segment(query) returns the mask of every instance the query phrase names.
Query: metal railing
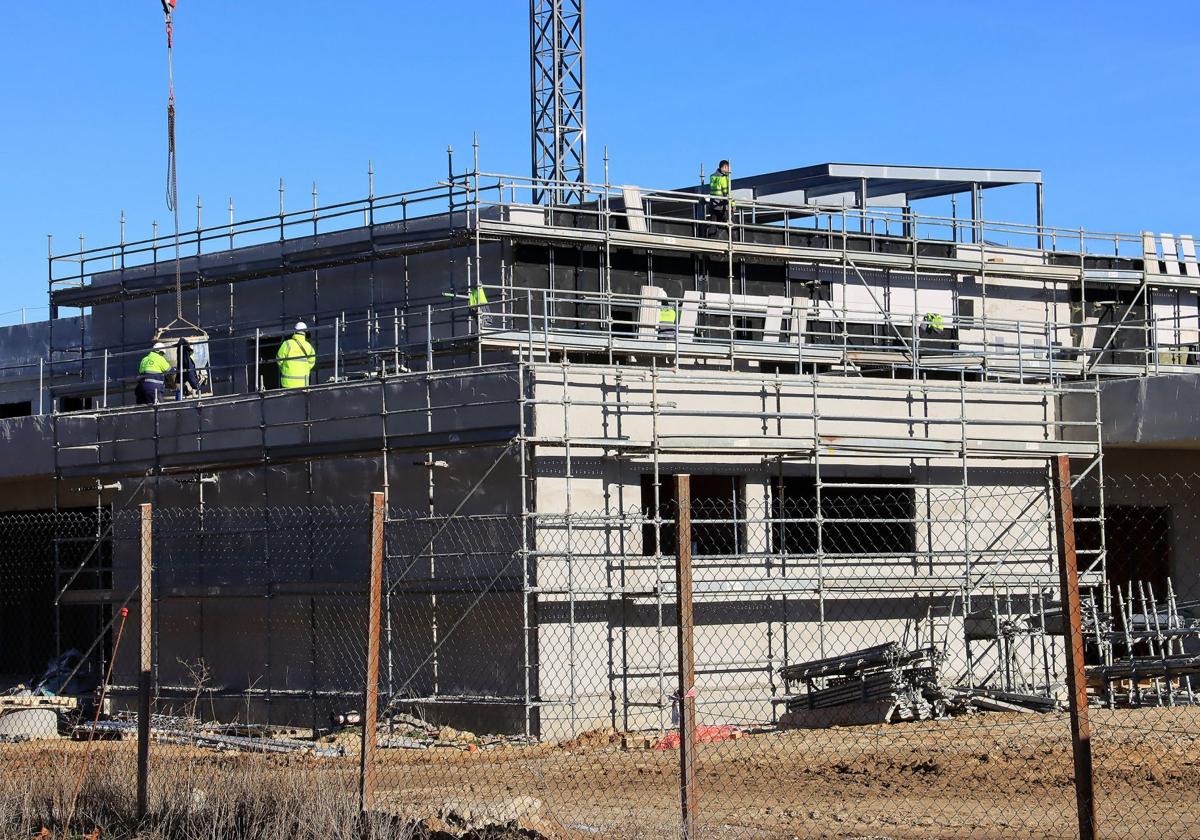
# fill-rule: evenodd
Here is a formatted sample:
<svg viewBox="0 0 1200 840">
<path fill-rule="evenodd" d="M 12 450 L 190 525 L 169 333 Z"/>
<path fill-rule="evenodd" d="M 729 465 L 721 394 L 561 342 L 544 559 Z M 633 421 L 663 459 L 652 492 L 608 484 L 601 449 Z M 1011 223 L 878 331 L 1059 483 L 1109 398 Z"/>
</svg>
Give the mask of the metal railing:
<svg viewBox="0 0 1200 840">
<path fill-rule="evenodd" d="M 476 306 L 458 299 L 313 319 L 310 331 L 316 351 L 312 384 L 476 364 L 490 348 L 504 348 L 529 361 L 547 361 L 576 353 L 629 363 L 640 355 L 677 368 L 714 359 L 734 370 L 768 362 L 786 365 L 779 372 L 838 370 L 869 377 L 916 378 L 936 372 L 1022 383 L 1060 382 L 1100 375 L 1120 376 L 1193 370 L 1200 362 L 1195 337 L 1200 335 L 1200 317 L 1188 314 L 1080 324 L 946 314 L 933 327 L 924 314 L 835 305 L 833 301 L 707 293 L 674 297 L 517 287 L 507 283 L 483 286 L 490 302 Z M 93 409 L 124 403 L 113 395 L 131 393 L 145 348 L 117 346 L 54 354 L 54 359 L 0 367 L 0 380 L 39 378 L 39 392 L 53 386 L 62 393 L 93 396 Z M 269 386 L 276 364 L 272 354 L 263 352 L 291 333 L 276 320 L 243 324 L 237 334 L 208 336 L 207 394 L 253 393 Z M 660 319 L 668 311 L 675 321 Z"/>
<path fill-rule="evenodd" d="M 1144 255 L 1143 235 L 980 219 L 967 219 L 891 209 L 787 204 L 735 196 L 732 214 L 726 223 L 706 219 L 704 209 L 711 199 L 697 191 L 635 190 L 642 205 L 631 212 L 621 186 L 609 184 L 570 184 L 584 197 L 579 205 L 548 207 L 533 202 L 533 195 L 554 186 L 537 179 L 475 170 L 450 176 L 434 185 L 383 195 L 374 195 L 373 179 L 368 197 L 320 206 L 314 186 L 312 207 L 287 211 L 281 182 L 279 213 L 236 221 L 231 201 L 228 220 L 218 224 L 202 225 L 202 204 L 198 199 L 196 228 L 181 233 L 181 257 L 186 258 L 247 246 L 376 225 L 395 225 L 403 231 L 429 227 L 473 226 L 481 222 L 501 222 L 507 210 L 514 207 L 543 215 L 550 225 L 603 231 L 626 230 L 644 224 L 699 239 L 711 239 L 710 232 L 739 245 L 753 242 L 756 235 L 776 236 L 784 246 L 860 252 L 861 243 L 908 243 L 903 254 L 917 260 L 939 254 L 921 254 L 921 246 L 952 246 L 944 255 L 979 263 L 986 268 L 997 250 L 1014 249 L 1037 256 L 1041 264 L 1081 268 L 1085 256 L 1140 261 Z M 174 240 L 155 231 L 153 237 L 126 241 L 123 220 L 119 243 L 89 248 L 81 236 L 79 249 L 54 254 L 51 239 L 49 280 L 51 290 L 86 286 L 93 275 L 173 260 Z"/>
<path fill-rule="evenodd" d="M 698 191 L 646 190 L 635 188 L 634 194 L 643 204 L 632 213 L 626 205 L 625 187 L 611 184 L 584 184 L 581 204 L 547 208 L 535 205 L 531 195 L 542 187 L 536 179 L 497 173 L 481 172 L 461 174 L 452 179 L 462 190 L 467 204 L 480 208 L 481 215 L 514 206 L 545 211 L 547 224 L 601 230 L 629 230 L 629 219 L 675 227 L 665 231 L 685 234 L 690 227 L 695 238 L 711 238 L 709 231 L 740 245 L 751 242 L 753 233 L 782 234 L 784 245 L 793 246 L 789 234 L 819 233 L 828 236 L 821 248 L 843 250 L 849 243 L 875 240 L 908 241 L 907 256 L 919 256 L 920 245 L 958 245 L 976 261 L 984 262 L 992 249 L 1016 249 L 1044 254 L 1142 259 L 1143 235 L 980 219 L 973 220 L 885 208 L 866 208 L 787 204 L 733 196 L 734 207 L 727 222 L 706 219 L 703 210 L 712 200 Z"/>
</svg>

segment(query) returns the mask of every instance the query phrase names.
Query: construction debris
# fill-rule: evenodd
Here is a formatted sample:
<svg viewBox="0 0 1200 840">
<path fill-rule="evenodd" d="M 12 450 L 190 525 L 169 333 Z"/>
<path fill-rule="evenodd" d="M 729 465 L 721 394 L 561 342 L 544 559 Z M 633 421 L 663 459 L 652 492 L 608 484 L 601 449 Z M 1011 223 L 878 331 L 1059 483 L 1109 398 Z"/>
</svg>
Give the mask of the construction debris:
<svg viewBox="0 0 1200 840">
<path fill-rule="evenodd" d="M 967 687 L 944 684 L 941 672 L 942 654 L 934 648 L 906 649 L 893 642 L 818 660 L 786 666 L 779 670 L 789 695 L 781 699 L 787 710 L 780 720 L 781 725 L 807 728 L 921 720 L 941 719 L 975 710 L 1029 713 L 1054 711 L 1062 708 L 1058 698 L 979 687 Z M 805 691 L 792 693 L 794 683 L 802 683 Z"/>
<path fill-rule="evenodd" d="M 223 724 L 202 724 L 194 719 L 152 714 L 150 731 L 155 740 L 161 743 L 188 745 L 212 749 L 259 753 L 304 753 L 319 757 L 340 757 L 346 754 L 343 746 L 320 746 L 313 741 L 221 734 Z M 119 740 L 137 733 L 137 721 L 134 715 L 122 714 L 113 719 L 80 725 L 71 730 L 74 740 L 85 740 L 91 735 L 97 739 Z"/>
<path fill-rule="evenodd" d="M 828 658 L 785 666 L 779 670 L 789 695 L 784 700 L 787 710 L 781 721 L 784 725 L 809 726 L 847 725 L 857 723 L 931 719 L 945 717 L 949 712 L 949 704 L 958 699 L 956 694 L 946 691 L 939 683 L 940 654 L 933 648 L 907 650 L 892 642 Z M 803 683 L 803 693 L 792 693 L 794 683 Z M 830 708 L 842 708 L 836 713 L 815 713 Z"/>
<path fill-rule="evenodd" d="M 952 690 L 963 692 L 969 696 L 969 701 L 974 707 L 994 711 L 1049 712 L 1062 711 L 1065 707 L 1065 695 L 1057 696 L 1064 686 L 1055 685 L 1050 688 L 1055 696 L 1007 691 L 984 687 L 976 687 L 968 689 L 957 688 Z M 1002 704 L 1004 708 L 1000 708 L 997 704 Z"/>
</svg>

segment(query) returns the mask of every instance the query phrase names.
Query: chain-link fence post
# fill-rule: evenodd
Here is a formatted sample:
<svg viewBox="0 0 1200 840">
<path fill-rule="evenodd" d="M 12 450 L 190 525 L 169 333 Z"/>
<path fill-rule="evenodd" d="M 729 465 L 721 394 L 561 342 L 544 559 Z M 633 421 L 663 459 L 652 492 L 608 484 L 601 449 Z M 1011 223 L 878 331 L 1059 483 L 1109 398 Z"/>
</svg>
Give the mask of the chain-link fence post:
<svg viewBox="0 0 1200 840">
<path fill-rule="evenodd" d="M 1056 458 L 1054 477 L 1057 505 L 1055 518 L 1056 538 L 1065 626 L 1069 701 L 1079 833 L 1081 840 L 1096 840 L 1096 819 L 1091 744 L 1080 596 L 1079 590 L 1069 456 L 1061 455 Z"/>
<path fill-rule="evenodd" d="M 676 593 L 678 656 L 678 677 L 677 696 L 680 738 L 680 801 L 682 812 L 682 835 L 685 840 L 693 840 L 696 835 L 697 811 L 695 773 L 695 727 L 696 703 L 693 626 L 691 506 L 690 476 L 685 474 L 675 475 L 675 491 L 677 511 L 676 570 Z"/>
<path fill-rule="evenodd" d="M 372 804 L 374 783 L 373 762 L 376 740 L 381 628 L 382 575 L 384 547 L 385 502 L 383 493 L 377 492 L 372 494 L 370 574 L 368 616 L 368 631 L 362 736 L 359 792 L 360 796 L 360 811 L 366 813 Z"/>
<path fill-rule="evenodd" d="M 140 821 L 145 819 L 148 811 L 149 791 L 150 726 L 152 683 L 152 507 L 149 503 L 140 505 L 140 650 L 138 686 L 137 757 L 137 816 Z"/>
</svg>

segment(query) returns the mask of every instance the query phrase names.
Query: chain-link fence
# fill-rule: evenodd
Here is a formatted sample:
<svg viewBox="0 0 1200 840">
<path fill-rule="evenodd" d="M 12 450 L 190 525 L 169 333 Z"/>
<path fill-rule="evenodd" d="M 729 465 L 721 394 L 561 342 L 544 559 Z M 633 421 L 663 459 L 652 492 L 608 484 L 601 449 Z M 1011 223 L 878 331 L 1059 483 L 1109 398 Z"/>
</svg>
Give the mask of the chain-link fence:
<svg viewBox="0 0 1200 840">
<path fill-rule="evenodd" d="M 0 671 L 9 687 L 0 700 L 0 819 L 13 836 L 135 835 L 173 836 L 820 837 L 1196 837 L 1200 831 L 1200 659 L 1199 476 L 1107 476 L 1095 468 L 1072 483 L 1050 471 L 974 475 L 956 484 L 787 474 L 753 487 L 734 475 L 649 479 L 635 511 L 466 516 L 383 510 L 382 504 L 318 508 L 85 510 L 0 516 Z"/>
</svg>

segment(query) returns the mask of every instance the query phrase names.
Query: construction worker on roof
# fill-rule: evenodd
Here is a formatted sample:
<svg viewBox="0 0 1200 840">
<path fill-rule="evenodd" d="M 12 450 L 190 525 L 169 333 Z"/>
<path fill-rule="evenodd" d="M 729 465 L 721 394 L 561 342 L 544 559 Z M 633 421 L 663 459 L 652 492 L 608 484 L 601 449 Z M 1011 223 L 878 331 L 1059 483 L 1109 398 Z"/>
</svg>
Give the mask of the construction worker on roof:
<svg viewBox="0 0 1200 840">
<path fill-rule="evenodd" d="M 316 361 L 315 350 L 304 335 L 308 329 L 305 322 L 301 321 L 295 324 L 293 334 L 281 344 L 276 356 L 279 369 L 281 388 L 303 388 L 309 384 L 309 377 Z"/>
<path fill-rule="evenodd" d="M 136 404 L 141 405 L 160 403 L 165 387 L 167 376 L 175 372 L 175 368 L 166 357 L 167 345 L 162 342 L 156 342 L 148 353 L 141 359 L 138 369 L 138 380 L 135 390 Z"/>
<path fill-rule="evenodd" d="M 721 160 L 716 171 L 710 177 L 709 189 L 708 216 L 709 220 L 724 223 L 728 223 L 732 202 L 729 197 L 731 192 L 731 168 L 729 160 Z"/>
</svg>

